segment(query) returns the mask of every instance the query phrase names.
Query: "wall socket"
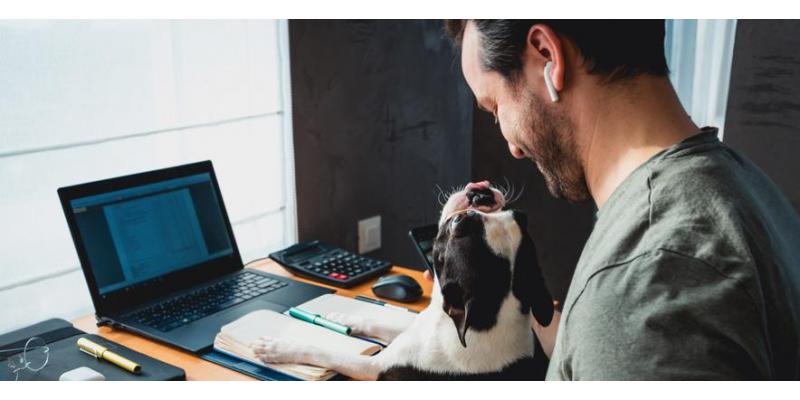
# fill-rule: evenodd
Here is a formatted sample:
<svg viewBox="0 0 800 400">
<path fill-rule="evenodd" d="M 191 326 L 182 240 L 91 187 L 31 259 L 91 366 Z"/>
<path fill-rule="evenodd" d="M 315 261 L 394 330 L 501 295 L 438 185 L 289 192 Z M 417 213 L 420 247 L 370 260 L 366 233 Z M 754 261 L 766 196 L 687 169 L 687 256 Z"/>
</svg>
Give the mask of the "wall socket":
<svg viewBox="0 0 800 400">
<path fill-rule="evenodd" d="M 358 221 L 358 248 L 359 254 L 367 253 L 379 249 L 381 246 L 381 218 L 379 215 Z"/>
</svg>

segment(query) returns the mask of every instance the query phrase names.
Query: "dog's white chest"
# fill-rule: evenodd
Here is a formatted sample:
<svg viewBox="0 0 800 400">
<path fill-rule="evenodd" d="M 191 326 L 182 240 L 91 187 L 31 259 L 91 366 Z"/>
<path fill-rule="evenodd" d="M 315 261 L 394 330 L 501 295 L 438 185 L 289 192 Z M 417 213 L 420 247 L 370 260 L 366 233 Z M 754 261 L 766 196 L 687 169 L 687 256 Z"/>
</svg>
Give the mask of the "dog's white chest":
<svg viewBox="0 0 800 400">
<path fill-rule="evenodd" d="M 442 311 L 441 297 L 434 295 L 430 306 L 423 311 L 409 328 L 395 339 L 390 346 L 377 356 L 384 371 L 394 366 L 409 366 L 426 371 L 444 373 L 482 373 L 499 371 L 508 365 L 524 356 L 533 357 L 534 339 L 526 316 L 520 313 L 520 302 L 509 294 L 500 308 L 496 325 L 491 330 L 480 332 L 470 329 L 466 336 L 467 348 L 463 347 L 459 341 L 454 322 Z"/>
</svg>

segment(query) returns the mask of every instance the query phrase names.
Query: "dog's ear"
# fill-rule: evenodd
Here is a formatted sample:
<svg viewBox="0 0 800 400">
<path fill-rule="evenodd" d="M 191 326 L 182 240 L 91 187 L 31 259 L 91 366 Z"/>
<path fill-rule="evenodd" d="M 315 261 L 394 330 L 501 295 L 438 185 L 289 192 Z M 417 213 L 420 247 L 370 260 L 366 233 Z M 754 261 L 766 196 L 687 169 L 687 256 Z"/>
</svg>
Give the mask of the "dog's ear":
<svg viewBox="0 0 800 400">
<path fill-rule="evenodd" d="M 470 300 L 465 303 L 463 310 L 456 308 L 451 306 L 448 311 L 448 314 L 453 321 L 455 325 L 458 335 L 460 341 L 463 347 L 467 347 L 465 339 L 466 332 L 469 327 L 469 314 L 470 310 L 471 300 Z"/>
<path fill-rule="evenodd" d="M 527 230 L 527 217 L 519 211 L 514 211 L 514 217 L 521 231 L 521 239 L 515 260 L 512 287 L 512 293 L 522 302 L 522 311 L 526 313 L 530 310 L 540 325 L 548 326 L 552 319 L 554 311 L 553 299 L 545 284 L 539 265 L 534 243 Z"/>
</svg>

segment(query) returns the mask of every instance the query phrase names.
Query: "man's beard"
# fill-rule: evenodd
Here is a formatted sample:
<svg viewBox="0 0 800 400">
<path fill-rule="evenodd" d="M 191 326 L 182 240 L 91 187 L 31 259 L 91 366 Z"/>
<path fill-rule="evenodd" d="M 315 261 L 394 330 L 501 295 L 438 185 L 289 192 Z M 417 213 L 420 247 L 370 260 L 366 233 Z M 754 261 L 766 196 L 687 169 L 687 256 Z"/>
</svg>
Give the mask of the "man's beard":
<svg viewBox="0 0 800 400">
<path fill-rule="evenodd" d="M 524 93 L 526 104 L 524 116 L 517 127 L 522 135 L 520 142 L 525 148 L 526 153 L 531 157 L 544 177 L 547 187 L 551 194 L 557 198 L 564 198 L 573 202 L 579 202 L 587 200 L 590 195 L 586 182 L 583 168 L 580 162 L 574 136 L 574 124 L 566 115 L 550 109 L 538 98 L 532 93 Z"/>
</svg>

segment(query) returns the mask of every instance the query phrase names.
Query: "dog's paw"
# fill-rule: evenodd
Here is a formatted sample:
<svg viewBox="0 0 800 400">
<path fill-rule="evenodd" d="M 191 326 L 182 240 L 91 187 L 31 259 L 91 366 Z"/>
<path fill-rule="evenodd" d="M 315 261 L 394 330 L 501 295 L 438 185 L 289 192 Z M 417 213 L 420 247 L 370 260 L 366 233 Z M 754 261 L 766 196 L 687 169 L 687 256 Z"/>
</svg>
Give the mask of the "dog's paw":
<svg viewBox="0 0 800 400">
<path fill-rule="evenodd" d="M 371 328 L 372 324 L 366 318 L 354 315 L 337 312 L 332 312 L 325 315 L 325 318 L 331 321 L 350 327 L 353 335 L 364 335 L 369 336 L 373 333 Z"/>
<path fill-rule="evenodd" d="M 298 343 L 287 340 L 268 337 L 263 337 L 251 345 L 252 350 L 258 359 L 266 363 L 304 363 L 308 348 Z"/>
</svg>

